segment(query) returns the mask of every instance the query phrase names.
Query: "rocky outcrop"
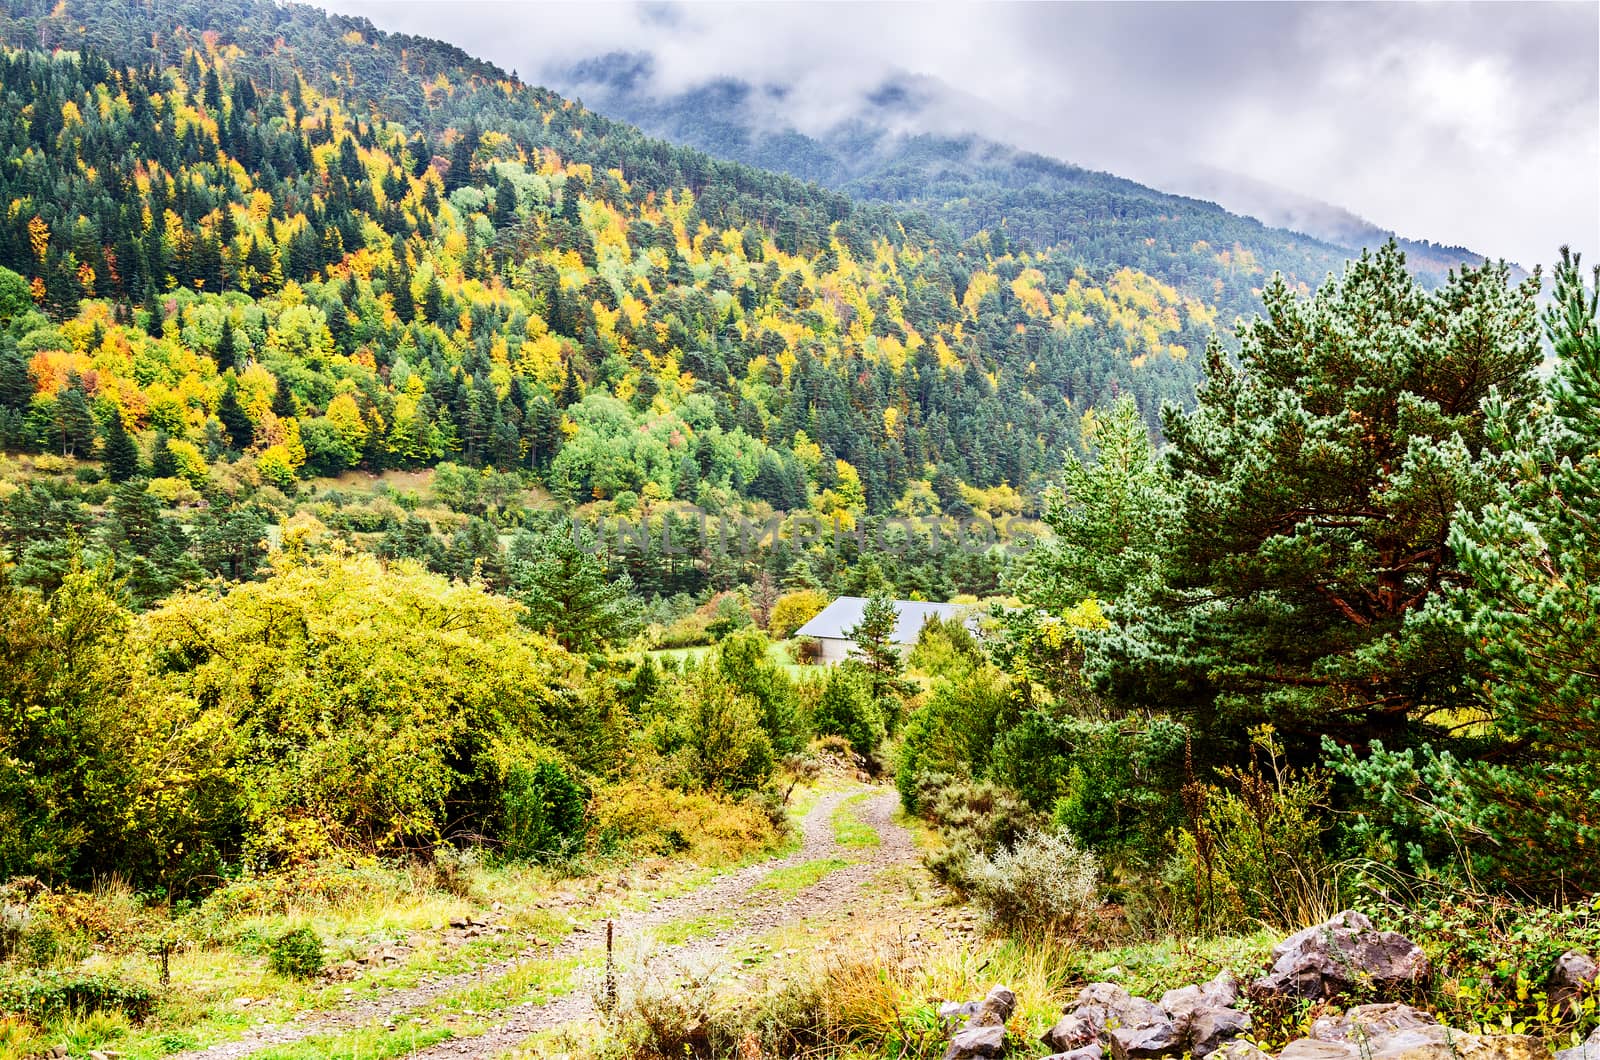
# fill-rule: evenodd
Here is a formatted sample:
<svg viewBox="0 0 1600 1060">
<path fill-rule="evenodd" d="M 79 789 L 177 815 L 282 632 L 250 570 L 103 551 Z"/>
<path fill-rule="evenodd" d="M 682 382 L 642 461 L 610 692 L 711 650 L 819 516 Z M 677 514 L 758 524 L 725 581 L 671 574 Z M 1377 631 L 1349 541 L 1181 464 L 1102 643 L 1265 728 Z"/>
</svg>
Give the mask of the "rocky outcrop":
<svg viewBox="0 0 1600 1060">
<path fill-rule="evenodd" d="M 1304 929 L 1273 949 L 1271 971 L 1251 985 L 1253 994 L 1264 997 L 1281 996 L 1319 1001 L 1359 992 L 1381 997 L 1406 996 L 1427 980 L 1430 971 L 1427 957 L 1417 945 L 1398 933 L 1376 930 L 1369 918 L 1358 912 L 1345 911 L 1323 924 Z"/>
<path fill-rule="evenodd" d="M 1461 1032 L 1435 1023 L 1407 1028 L 1390 1033 L 1378 1033 L 1365 1041 L 1333 1041 L 1310 1038 L 1292 1042 L 1279 1055 L 1277 1060 L 1552 1060 L 1550 1049 L 1538 1037 L 1522 1035 L 1479 1036 Z"/>
<path fill-rule="evenodd" d="M 1357 1044 L 1423 1027 L 1437 1026 L 1438 1022 L 1432 1014 L 1405 1004 L 1386 1003 L 1357 1006 L 1340 1015 L 1319 1017 L 1313 1024 L 1309 1037 L 1319 1041 Z"/>
<path fill-rule="evenodd" d="M 1210 981 L 1166 991 L 1158 1003 L 1132 994 L 1117 983 L 1097 982 L 1086 986 L 1041 1039 L 1052 1051 L 1047 1060 L 1155 1060 L 1183 1057 L 1198 1060 L 1274 1060 L 1246 1039 L 1252 1024 L 1237 981 L 1226 971 Z M 1432 1013 L 1389 999 L 1322 1015 L 1314 1021 L 1307 1037 L 1287 1044 L 1276 1060 L 1600 1060 L 1600 1030 L 1580 1046 L 1554 1055 L 1540 1038 L 1523 1035 L 1473 1035 L 1441 1025 Z M 1427 979 L 1429 964 L 1419 947 L 1401 935 L 1379 930 L 1361 913 L 1347 912 L 1286 939 L 1273 950 L 1271 971 L 1251 985 L 1252 1000 L 1295 999 L 1322 1002 L 1354 993 L 1382 996 L 1412 991 Z M 952 1027 L 964 1017 L 965 1023 L 952 1038 L 945 1060 L 987 1060 L 1005 1055 L 1005 1026 L 1016 1010 L 1016 997 L 998 986 L 981 1002 L 941 1005 L 940 1014 Z M 1593 967 L 1582 955 L 1567 954 L 1550 978 L 1579 996 L 1594 988 Z"/>
<path fill-rule="evenodd" d="M 1114 983 L 1095 983 L 1085 987 L 1060 1020 L 1041 1037 L 1044 1043 L 1059 1055 L 1078 1052 L 1093 1046 L 1107 1051 L 1114 1060 L 1143 1060 L 1188 1054 L 1199 1060 L 1216 1051 L 1221 1045 L 1250 1027 L 1249 1015 L 1233 1007 L 1238 998 L 1238 985 L 1227 972 L 1210 982 L 1166 992 L 1158 1004 L 1132 995 Z"/>
</svg>

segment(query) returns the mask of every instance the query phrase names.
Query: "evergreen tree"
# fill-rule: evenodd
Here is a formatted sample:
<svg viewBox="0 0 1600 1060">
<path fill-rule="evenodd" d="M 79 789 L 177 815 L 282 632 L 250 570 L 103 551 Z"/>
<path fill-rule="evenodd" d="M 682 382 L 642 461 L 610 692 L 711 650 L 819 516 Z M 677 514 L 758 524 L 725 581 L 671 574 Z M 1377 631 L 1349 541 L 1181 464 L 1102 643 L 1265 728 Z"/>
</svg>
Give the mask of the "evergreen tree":
<svg viewBox="0 0 1600 1060">
<path fill-rule="evenodd" d="M 277 380 L 271 404 L 272 412 L 280 418 L 291 418 L 297 415 L 297 410 L 292 392 L 285 379 L 280 376 Z"/>
<path fill-rule="evenodd" d="M 1502 444 L 1488 432 L 1483 401 L 1497 391 L 1511 416 L 1527 416 L 1538 391 L 1537 278 L 1513 288 L 1507 265 L 1466 268 L 1438 291 L 1426 293 L 1406 271 L 1403 255 L 1392 242 L 1374 255 L 1365 254 L 1310 298 L 1300 298 L 1280 276 L 1264 292 L 1266 315 L 1244 329 L 1237 368 L 1213 341 L 1198 408 L 1187 416 L 1169 406 L 1163 419 L 1182 517 L 1168 552 L 1163 588 L 1115 613 L 1117 628 L 1095 641 L 1091 662 L 1101 686 L 1137 703 L 1165 702 L 1200 731 L 1239 747 L 1245 726 L 1271 721 L 1296 755 L 1314 754 L 1320 733 L 1409 742 L 1428 732 L 1440 711 L 1467 706 L 1461 629 L 1432 619 L 1427 605 L 1464 577 L 1449 540 L 1453 512 L 1480 508 L 1493 481 L 1487 458 Z"/>
<path fill-rule="evenodd" d="M 74 377 L 67 387 L 58 394 L 56 401 L 56 428 L 63 456 L 79 455 L 91 456 L 99 433 L 89 403 L 80 383 Z"/>
<path fill-rule="evenodd" d="M 113 410 L 107 422 L 104 434 L 104 461 L 107 474 L 112 483 L 123 483 L 137 476 L 140 471 L 140 465 L 138 448 L 123 424 L 120 412 Z"/>
<path fill-rule="evenodd" d="M 639 625 L 638 602 L 633 596 L 631 579 L 625 574 L 609 579 L 587 536 L 577 536 L 571 528 L 559 526 L 538 534 L 520 534 L 513 542 L 509 559 L 510 594 L 528 609 L 523 621 L 532 629 L 548 633 L 569 650 L 584 653 L 596 652 L 626 640 Z"/>
<path fill-rule="evenodd" d="M 215 353 L 215 359 L 219 367 L 224 370 L 236 367 L 237 355 L 237 343 L 231 318 L 225 316 Z"/>
<path fill-rule="evenodd" d="M 35 388 L 27 358 L 17 350 L 14 340 L 8 335 L 0 334 L 0 407 L 15 409 L 26 409 L 33 396 Z"/>
<path fill-rule="evenodd" d="M 249 448 L 253 442 L 254 425 L 238 401 L 236 380 L 230 373 L 225 380 L 223 392 L 218 404 L 217 415 L 227 434 L 230 444 L 235 450 L 243 451 Z"/>
<path fill-rule="evenodd" d="M 557 406 L 564 409 L 577 404 L 582 398 L 582 387 L 570 359 L 566 365 L 562 387 L 557 399 Z"/>
<path fill-rule="evenodd" d="M 1059 489 L 1046 494 L 1043 517 L 1054 537 L 1037 543 L 1011 577 L 1011 589 L 1027 602 L 1059 616 L 1089 597 L 1107 601 L 1134 592 L 1144 593 L 1154 586 L 1176 515 L 1170 475 L 1152 445 L 1142 416 L 1132 397 L 1123 397 L 1104 415 L 1086 415 L 1083 431 L 1091 459 L 1070 459 L 1062 470 Z"/>
<path fill-rule="evenodd" d="M 845 633 L 855 646 L 855 656 L 871 675 L 873 696 L 886 706 L 897 706 L 897 694 L 905 690 L 901 679 L 902 661 L 895 636 L 900 614 L 887 592 L 878 592 L 867 598 L 860 621 Z M 892 720 L 897 716 L 898 710 L 883 710 L 886 719 Z"/>
<path fill-rule="evenodd" d="M 171 478 L 178 476 L 178 466 L 175 458 L 169 447 L 167 434 L 158 432 L 153 446 L 150 463 L 150 473 L 152 478 Z"/>
<path fill-rule="evenodd" d="M 1450 541 L 1470 582 L 1437 610 L 1442 623 L 1464 616 L 1471 688 L 1478 690 L 1488 730 L 1465 747 L 1409 749 L 1375 744 L 1369 758 L 1343 753 L 1340 769 L 1377 804 L 1358 830 L 1376 834 L 1403 859 L 1443 865 L 1464 857 L 1476 880 L 1495 880 L 1542 894 L 1600 889 L 1600 701 L 1600 431 L 1600 269 L 1587 290 L 1577 257 L 1564 249 L 1544 323 L 1557 361 L 1547 410 L 1530 420 L 1514 403 L 1494 406 L 1491 430 L 1508 439 L 1504 481 L 1481 512 L 1464 514 L 1452 527 Z"/>
</svg>

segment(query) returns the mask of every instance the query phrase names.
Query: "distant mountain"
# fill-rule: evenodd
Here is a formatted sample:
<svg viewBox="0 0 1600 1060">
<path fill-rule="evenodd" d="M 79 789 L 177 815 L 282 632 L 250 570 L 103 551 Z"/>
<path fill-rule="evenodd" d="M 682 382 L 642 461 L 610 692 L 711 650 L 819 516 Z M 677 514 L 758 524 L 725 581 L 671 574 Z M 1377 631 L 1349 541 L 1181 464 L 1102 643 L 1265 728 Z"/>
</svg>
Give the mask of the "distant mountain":
<svg viewBox="0 0 1600 1060">
<path fill-rule="evenodd" d="M 1344 208 L 1243 175 L 1213 168 L 1192 167 L 1161 182 L 1174 191 L 1213 201 L 1233 211 L 1249 214 L 1274 227 L 1305 233 L 1323 241 L 1355 250 L 1377 246 L 1393 237 L 1405 251 L 1408 263 L 1417 274 L 1437 278 L 1463 263 L 1480 264 L 1487 256 L 1464 247 L 1404 238 Z"/>
<path fill-rule="evenodd" d="M 1346 259 L 1395 235 L 1347 211 L 1233 174 L 1207 170 L 1180 178 L 1181 196 L 969 134 L 950 134 L 950 127 L 983 121 L 982 105 L 927 77 L 893 77 L 863 96 L 857 115 L 810 135 L 797 129 L 789 116 L 787 87 L 719 78 L 681 92 L 662 94 L 654 88 L 653 61 L 648 54 L 610 54 L 545 73 L 552 84 L 596 109 L 639 126 L 646 131 L 729 159 L 787 173 L 865 199 L 918 208 L 951 225 L 962 238 L 1002 225 L 1009 238 L 1066 249 L 1093 265 L 1128 264 L 1194 290 L 1215 280 L 1217 270 L 1195 270 L 1190 249 L 1199 241 L 1218 248 L 1238 247 L 1259 264 L 1313 284 Z M 1484 257 L 1469 250 L 1397 238 L 1423 282 L 1438 283 L 1449 269 Z M 1253 291 L 1230 291 L 1205 290 L 1226 309 L 1246 311 Z M 945 128 L 944 134 L 918 133 L 917 128 Z"/>
</svg>

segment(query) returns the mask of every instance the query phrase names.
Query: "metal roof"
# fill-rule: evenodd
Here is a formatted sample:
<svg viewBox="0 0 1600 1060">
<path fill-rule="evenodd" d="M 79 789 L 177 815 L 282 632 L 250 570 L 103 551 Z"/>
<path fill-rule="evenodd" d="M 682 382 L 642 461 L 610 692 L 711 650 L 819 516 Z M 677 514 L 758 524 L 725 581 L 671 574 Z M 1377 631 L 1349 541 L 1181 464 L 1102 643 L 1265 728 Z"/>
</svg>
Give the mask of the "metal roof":
<svg viewBox="0 0 1600 1060">
<path fill-rule="evenodd" d="M 898 601 L 892 601 L 898 616 L 893 641 L 902 646 L 915 645 L 925 623 L 931 618 L 964 617 L 970 627 L 973 623 L 972 608 L 962 605 L 921 601 Z M 849 639 L 849 631 L 860 623 L 867 601 L 865 597 L 839 597 L 795 632 L 794 636 L 824 639 Z"/>
</svg>

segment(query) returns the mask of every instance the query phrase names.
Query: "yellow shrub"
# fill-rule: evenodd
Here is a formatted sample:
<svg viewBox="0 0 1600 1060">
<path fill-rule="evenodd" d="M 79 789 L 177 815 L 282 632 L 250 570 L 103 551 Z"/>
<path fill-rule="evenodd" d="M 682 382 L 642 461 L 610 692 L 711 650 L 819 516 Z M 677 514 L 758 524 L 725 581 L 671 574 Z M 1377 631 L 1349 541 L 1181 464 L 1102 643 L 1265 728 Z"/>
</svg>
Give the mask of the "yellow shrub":
<svg viewBox="0 0 1600 1060">
<path fill-rule="evenodd" d="M 815 590 L 806 589 L 784 594 L 774 603 L 769 619 L 769 631 L 775 639 L 785 639 L 826 607 L 829 601 L 825 593 Z"/>
<path fill-rule="evenodd" d="M 714 865 L 730 863 L 774 846 L 780 837 L 771 822 L 757 807 L 711 794 L 686 792 L 632 780 L 598 792 L 593 801 L 600 843 L 618 842 L 641 854 L 682 855 L 700 863 Z"/>
</svg>

